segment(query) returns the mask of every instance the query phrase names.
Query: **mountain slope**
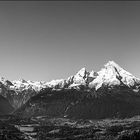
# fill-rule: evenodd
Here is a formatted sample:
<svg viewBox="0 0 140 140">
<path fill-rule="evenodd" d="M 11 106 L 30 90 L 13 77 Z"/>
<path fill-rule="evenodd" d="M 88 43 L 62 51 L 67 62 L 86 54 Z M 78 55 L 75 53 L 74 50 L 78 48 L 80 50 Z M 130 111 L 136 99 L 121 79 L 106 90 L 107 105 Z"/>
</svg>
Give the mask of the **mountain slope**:
<svg viewBox="0 0 140 140">
<path fill-rule="evenodd" d="M 4 115 L 6 114 L 13 113 L 11 112 L 15 110 L 14 109 L 10 104 L 7 99 L 0 95 L 0 115 Z"/>
<path fill-rule="evenodd" d="M 67 90 L 53 91 L 49 90 L 44 91 L 37 95 L 33 97 L 24 105 L 16 111 L 15 112 L 16 115 L 23 117 L 30 117 L 35 116 L 46 115 L 52 117 L 63 117 L 81 119 L 94 119 L 113 118 L 115 117 L 120 118 L 131 117 L 135 115 L 139 115 L 140 113 L 140 95 L 132 91 L 127 91 L 123 90 L 119 93 L 112 92 L 104 94 L 101 95 L 99 91 L 95 93 L 78 91 L 76 90 L 69 89 Z"/>
</svg>

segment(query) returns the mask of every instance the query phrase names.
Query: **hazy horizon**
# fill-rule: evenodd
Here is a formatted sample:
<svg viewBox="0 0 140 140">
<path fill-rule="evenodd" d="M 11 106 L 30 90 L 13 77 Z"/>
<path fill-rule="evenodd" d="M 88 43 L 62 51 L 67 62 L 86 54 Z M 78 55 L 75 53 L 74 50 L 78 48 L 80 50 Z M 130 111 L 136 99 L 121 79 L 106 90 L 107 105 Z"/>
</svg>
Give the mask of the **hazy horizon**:
<svg viewBox="0 0 140 140">
<path fill-rule="evenodd" d="M 19 2 L 17 1 L 9 2 L 0 1 L 0 16 L 1 20 L 0 25 L 0 60 L 1 58 L 0 76 L 12 80 L 23 79 L 36 81 L 49 81 L 53 79 L 57 79 L 66 78 L 74 74 L 82 68 L 85 67 L 89 71 L 93 70 L 98 72 L 109 60 L 113 60 L 123 68 L 139 78 L 140 78 L 140 66 L 139 62 L 140 58 L 140 20 L 139 16 L 140 10 L 140 2 L 121 1 L 117 2 L 110 2 L 100 1 L 76 2 L 72 1 L 66 2 L 62 1 L 44 2 L 31 1 L 29 2 L 25 1 Z"/>
</svg>

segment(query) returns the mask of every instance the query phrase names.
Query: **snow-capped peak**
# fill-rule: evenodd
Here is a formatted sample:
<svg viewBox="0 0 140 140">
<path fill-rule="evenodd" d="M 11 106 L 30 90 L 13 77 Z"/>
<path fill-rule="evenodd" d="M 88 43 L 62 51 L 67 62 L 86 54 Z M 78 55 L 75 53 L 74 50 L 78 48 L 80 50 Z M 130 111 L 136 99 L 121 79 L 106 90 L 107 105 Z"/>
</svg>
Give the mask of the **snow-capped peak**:
<svg viewBox="0 0 140 140">
<path fill-rule="evenodd" d="M 120 66 L 116 63 L 113 61 L 107 61 L 109 62 L 105 64 L 105 67 L 110 66 L 116 67 L 117 69 L 117 67 L 120 68 Z"/>
<path fill-rule="evenodd" d="M 121 72 L 121 74 L 126 74 L 127 75 L 134 76 L 132 74 L 122 68 L 116 63 L 113 61 L 109 61 L 108 63 L 104 65 L 106 69 L 114 69 L 117 73 Z"/>
<path fill-rule="evenodd" d="M 51 80 L 53 81 L 47 82 L 31 81 L 29 80 L 27 81 L 23 79 L 12 81 L 12 83 L 11 83 L 4 78 L 2 77 L 0 77 L 0 82 L 8 87 L 13 90 L 28 90 L 28 89 L 37 91 L 37 92 L 41 90 L 43 88 L 51 88 L 58 89 L 75 87 L 76 88 L 83 86 L 91 88 L 99 89 L 102 85 L 113 86 L 122 84 L 129 87 L 140 87 L 140 79 L 137 78 L 130 73 L 125 70 L 118 65 L 118 64 L 113 61 L 110 61 L 104 65 L 104 68 L 103 68 L 98 72 L 93 71 L 93 70 L 90 72 L 87 71 L 85 67 L 84 67 L 78 71 L 75 75 L 71 76 L 67 79 Z"/>
<path fill-rule="evenodd" d="M 130 77 L 129 78 L 139 79 L 137 78 L 127 71 L 125 70 L 113 61 L 109 61 L 106 65 L 105 63 L 105 68 L 108 69 L 112 69 L 119 75 L 123 78 L 124 77 L 128 77 L 126 78 Z"/>
<path fill-rule="evenodd" d="M 102 86 L 103 84 L 106 85 L 110 85 L 108 86 L 114 85 L 118 85 L 123 84 L 129 87 L 134 86 L 136 81 L 139 81 L 139 79 L 134 76 L 133 75 L 122 68 L 117 64 L 113 61 L 109 61 L 108 63 L 103 66 L 105 67 L 101 69 L 98 73 L 98 75 L 96 79 L 91 83 L 90 82 L 90 86 L 95 87 L 96 89 L 96 90 Z"/>
<path fill-rule="evenodd" d="M 104 85 L 113 86 L 122 84 L 127 86 L 130 87 L 134 86 L 136 82 L 136 81 L 140 81 L 139 79 L 138 79 L 134 76 L 128 72 L 126 71 L 122 68 L 116 63 L 114 61 L 110 61 L 104 65 L 104 68 L 103 68 L 98 72 L 93 71 L 89 72 L 87 71 L 85 67 L 81 69 L 73 76 L 72 76 L 65 80 L 61 79 L 62 80 L 54 80 L 50 82 L 47 83 L 48 86 L 53 88 L 57 86 L 58 88 L 60 87 L 62 88 L 63 86 L 68 87 L 77 87 L 81 85 L 88 86 L 90 87 L 88 88 L 95 88 L 96 90 L 103 86 Z"/>
<path fill-rule="evenodd" d="M 76 75 L 83 77 L 85 77 L 85 76 L 87 73 L 85 66 L 84 68 L 80 69 Z"/>
<path fill-rule="evenodd" d="M 82 68 L 81 70 L 77 72 L 73 79 L 73 83 L 77 85 L 78 84 L 82 84 L 83 85 L 84 84 L 85 86 L 87 78 L 89 74 L 90 73 L 86 71 L 86 68 Z"/>
</svg>

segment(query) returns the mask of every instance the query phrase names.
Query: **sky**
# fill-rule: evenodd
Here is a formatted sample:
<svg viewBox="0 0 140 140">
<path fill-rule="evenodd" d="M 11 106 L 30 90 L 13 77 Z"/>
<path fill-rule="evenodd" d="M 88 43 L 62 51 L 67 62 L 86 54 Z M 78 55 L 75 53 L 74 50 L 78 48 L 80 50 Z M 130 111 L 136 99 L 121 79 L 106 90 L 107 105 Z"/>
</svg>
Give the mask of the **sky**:
<svg viewBox="0 0 140 140">
<path fill-rule="evenodd" d="M 89 71 L 93 70 L 98 71 L 110 60 L 114 61 L 122 67 L 134 75 L 140 78 L 140 2 L 121 1 L 117 2 L 93 1 L 78 2 L 71 1 L 67 2 L 61 1 L 56 2 L 34 1 L 19 1 L 7 2 L 1 1 L 0 4 L 0 76 L 4 77 L 10 80 L 14 80 L 21 79 L 37 81 L 49 81 L 53 79 L 59 79 L 63 78 L 65 79 L 72 75 L 76 74 L 81 68 L 85 67 Z"/>
</svg>

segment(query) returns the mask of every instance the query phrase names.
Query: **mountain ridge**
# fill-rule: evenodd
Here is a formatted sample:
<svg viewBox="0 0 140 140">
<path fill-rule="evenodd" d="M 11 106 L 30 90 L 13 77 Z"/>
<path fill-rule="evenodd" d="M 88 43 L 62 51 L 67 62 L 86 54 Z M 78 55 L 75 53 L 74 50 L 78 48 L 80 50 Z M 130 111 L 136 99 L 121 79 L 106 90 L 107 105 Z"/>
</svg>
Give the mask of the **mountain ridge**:
<svg viewBox="0 0 140 140">
<path fill-rule="evenodd" d="M 123 83 L 129 86 L 133 86 L 135 83 L 140 83 L 140 79 L 134 76 L 130 73 L 122 68 L 116 63 L 113 61 L 107 61 L 109 62 L 104 65 L 104 68 L 101 68 L 101 70 L 97 72 L 92 70 L 91 72 L 87 71 L 85 67 L 84 67 L 78 71 L 75 75 L 70 76 L 66 79 L 60 79 L 52 80 L 48 82 L 37 81 L 33 81 L 27 80 L 27 81 L 23 79 L 18 80 L 10 81 L 2 77 L 0 78 L 0 82 L 5 85 L 10 87 L 10 89 L 25 89 L 32 88 L 36 91 L 40 91 L 43 88 L 63 88 L 67 87 L 68 88 L 69 86 L 72 87 L 80 85 L 92 84 L 91 88 L 95 86 L 96 86 L 97 83 L 100 82 L 104 83 L 104 82 L 112 84 L 120 84 L 119 82 L 122 80 Z M 113 79 L 115 82 L 117 83 L 113 83 Z M 100 86 L 98 84 L 99 88 Z M 98 89 L 98 87 L 97 88 L 94 89 Z M 120 79 L 118 78 L 122 78 Z M 121 80 L 119 81 L 117 80 Z"/>
<path fill-rule="evenodd" d="M 61 79 L 53 80 L 49 82 L 43 82 L 26 80 L 22 79 L 18 80 L 10 81 L 2 77 L 0 79 L 0 84 L 1 82 L 0 89 L 0 95 L 8 99 L 8 100 L 16 110 L 18 108 L 27 102 L 30 98 L 40 93 L 41 90 L 45 89 L 60 90 L 67 89 L 72 90 L 70 89 L 75 89 L 79 91 L 88 91 L 92 92 L 93 95 L 95 91 L 111 90 L 115 89 L 116 90 L 123 90 L 120 87 L 131 90 L 137 93 L 139 93 L 140 89 L 140 79 L 135 77 L 133 75 L 122 68 L 117 64 L 113 61 L 109 61 L 109 62 L 105 64 L 103 68 L 100 71 L 96 72 L 92 70 L 91 72 L 87 71 L 85 67 L 79 70 L 76 74 L 71 76 L 66 79 Z M 106 92 L 102 92 L 103 95 Z"/>
</svg>

